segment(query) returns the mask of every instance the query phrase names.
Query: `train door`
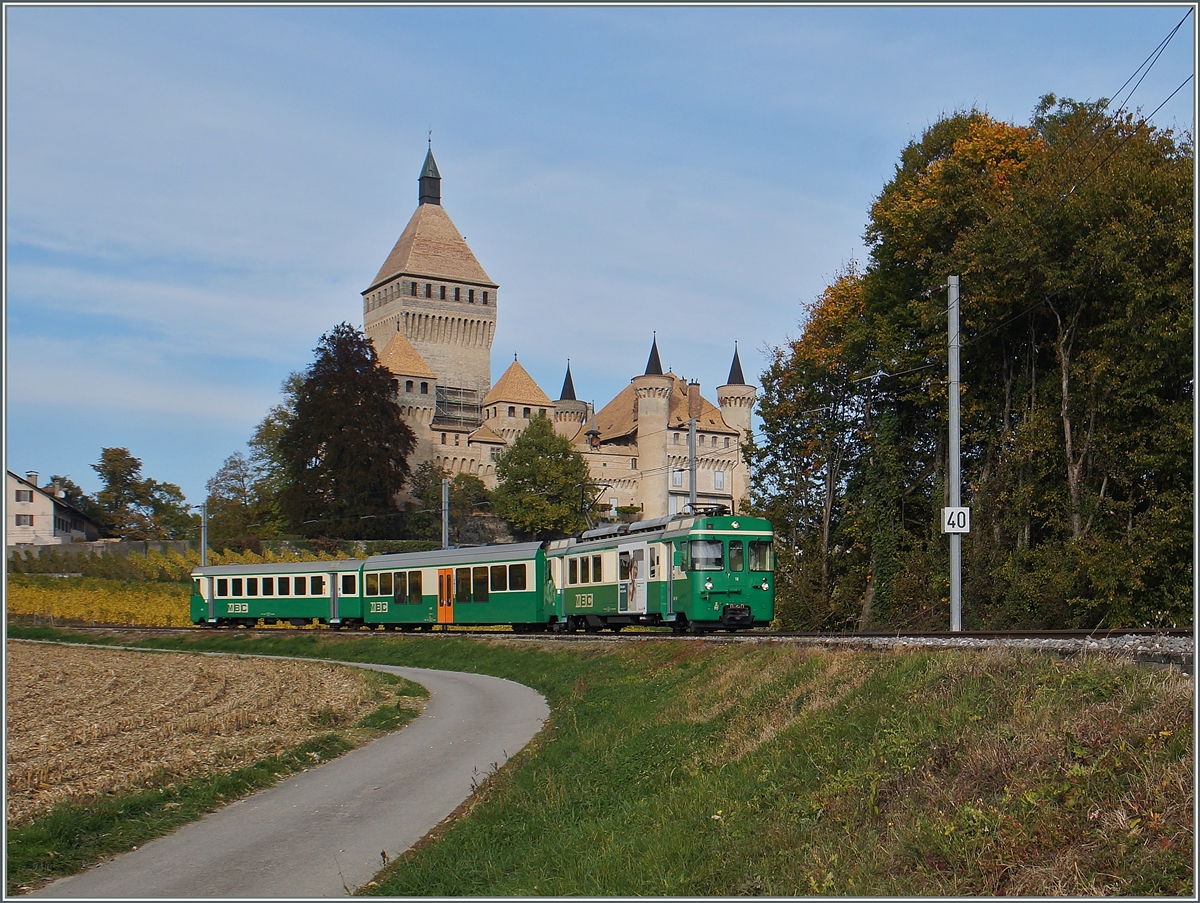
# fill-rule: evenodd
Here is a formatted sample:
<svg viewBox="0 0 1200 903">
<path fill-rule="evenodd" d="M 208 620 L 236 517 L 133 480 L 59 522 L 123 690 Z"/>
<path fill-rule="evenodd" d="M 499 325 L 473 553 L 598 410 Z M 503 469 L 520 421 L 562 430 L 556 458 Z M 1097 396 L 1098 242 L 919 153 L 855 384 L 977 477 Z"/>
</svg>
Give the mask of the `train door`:
<svg viewBox="0 0 1200 903">
<path fill-rule="evenodd" d="M 452 624 L 454 616 L 454 582 L 452 569 L 438 569 L 438 602 L 437 623 L 442 624 Z"/>
<path fill-rule="evenodd" d="M 646 613 L 648 564 L 647 544 L 643 543 L 637 545 L 624 547 L 619 553 L 619 567 L 618 612 L 623 613 Z"/>
</svg>

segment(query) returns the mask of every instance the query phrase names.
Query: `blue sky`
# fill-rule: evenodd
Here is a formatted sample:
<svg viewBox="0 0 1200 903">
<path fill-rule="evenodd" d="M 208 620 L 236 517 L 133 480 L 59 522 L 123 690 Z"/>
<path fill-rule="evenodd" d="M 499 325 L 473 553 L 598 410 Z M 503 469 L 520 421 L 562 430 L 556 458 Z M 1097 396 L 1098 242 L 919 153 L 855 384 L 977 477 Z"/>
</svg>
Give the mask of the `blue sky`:
<svg viewBox="0 0 1200 903">
<path fill-rule="evenodd" d="M 500 290 L 492 379 L 517 355 L 546 392 L 556 398 L 569 357 L 578 397 L 603 405 L 643 369 L 655 330 L 664 365 L 700 384 L 710 399 L 727 376 L 735 339 L 750 382 L 766 367 L 766 349 L 798 334 L 803 309 L 848 261 L 867 259 L 862 238 L 869 206 L 891 176 L 902 148 L 942 115 L 975 106 L 1002 120 L 1026 124 L 1041 95 L 1110 98 L 1184 16 L 1186 6 L 538 8 L 6 7 L 5 455 L 8 469 L 68 475 L 90 492 L 100 487 L 92 468 L 103 446 L 127 446 L 154 479 L 178 483 L 193 504 L 227 456 L 241 450 L 291 372 L 308 366 L 319 335 L 343 320 L 362 326 L 361 295 L 412 214 L 429 129 L 441 173 L 443 204 Z M 1195 70 L 1194 15 L 1134 92 L 1130 105 L 1151 112 Z M 1158 126 L 1194 133 L 1194 80 L 1153 117 Z"/>
</svg>

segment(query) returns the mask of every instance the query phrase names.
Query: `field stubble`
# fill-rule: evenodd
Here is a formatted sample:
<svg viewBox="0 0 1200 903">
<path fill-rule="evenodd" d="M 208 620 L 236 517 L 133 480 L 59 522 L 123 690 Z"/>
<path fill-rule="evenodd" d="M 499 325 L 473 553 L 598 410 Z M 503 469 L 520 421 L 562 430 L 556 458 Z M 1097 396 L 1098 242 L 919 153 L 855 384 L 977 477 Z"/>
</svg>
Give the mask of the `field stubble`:
<svg viewBox="0 0 1200 903">
<path fill-rule="evenodd" d="M 162 775 L 183 777 L 202 772 L 229 772 L 301 744 L 339 725 L 349 725 L 378 706 L 378 695 L 367 676 L 349 668 L 322 663 L 137 652 L 13 641 L 7 642 L 7 818 L 10 825 L 40 816 L 61 800 L 81 801 L 111 792 L 135 789 Z"/>
</svg>

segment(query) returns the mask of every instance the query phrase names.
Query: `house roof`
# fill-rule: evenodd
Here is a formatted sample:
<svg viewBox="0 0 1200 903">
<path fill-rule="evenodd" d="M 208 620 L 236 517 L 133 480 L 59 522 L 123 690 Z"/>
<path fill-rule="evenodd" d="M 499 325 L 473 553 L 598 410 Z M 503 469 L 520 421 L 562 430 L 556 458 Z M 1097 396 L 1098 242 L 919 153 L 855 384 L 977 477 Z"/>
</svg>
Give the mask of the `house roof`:
<svg viewBox="0 0 1200 903">
<path fill-rule="evenodd" d="M 506 440 L 501 437 L 484 424 L 468 435 L 468 442 L 474 442 L 507 445 Z"/>
<path fill-rule="evenodd" d="M 631 436 L 637 432 L 637 421 L 634 416 L 636 409 L 636 388 L 631 383 L 590 419 L 582 432 L 595 428 L 599 430 L 601 443 Z M 672 382 L 669 398 L 668 428 L 687 429 L 689 417 L 688 383 L 673 373 L 667 373 Z M 719 408 L 701 396 L 697 428 L 705 432 L 738 435 L 737 431 L 726 424 Z"/>
<path fill-rule="evenodd" d="M 12 477 L 20 483 L 32 489 L 41 495 L 52 500 L 55 504 L 71 510 L 92 524 L 98 524 L 95 520 L 66 498 L 56 497 L 50 492 L 37 486 L 36 484 L 10 470 L 6 470 L 7 474 Z"/>
<path fill-rule="evenodd" d="M 400 274 L 471 283 L 498 288 L 484 270 L 441 205 L 432 203 L 424 203 L 419 205 L 373 281 L 364 293 Z"/>
<path fill-rule="evenodd" d="M 515 358 L 514 361 L 488 392 L 483 401 L 484 406 L 495 403 L 508 402 L 545 407 L 550 407 L 554 404 Z"/>
<path fill-rule="evenodd" d="M 389 371 L 399 376 L 412 376 L 436 381 L 436 375 L 402 333 L 398 331 L 392 335 L 385 347 L 379 354 L 380 361 Z"/>
</svg>

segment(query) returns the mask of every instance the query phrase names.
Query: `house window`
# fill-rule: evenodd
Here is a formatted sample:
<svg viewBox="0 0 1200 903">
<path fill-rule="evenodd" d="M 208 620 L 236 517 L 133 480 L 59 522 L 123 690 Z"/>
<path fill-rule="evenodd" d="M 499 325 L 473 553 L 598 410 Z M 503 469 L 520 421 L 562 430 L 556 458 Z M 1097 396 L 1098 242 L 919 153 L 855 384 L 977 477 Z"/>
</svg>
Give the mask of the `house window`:
<svg viewBox="0 0 1200 903">
<path fill-rule="evenodd" d="M 672 472 L 672 486 L 677 487 L 682 487 L 682 470 L 678 469 L 674 469 Z"/>
<path fill-rule="evenodd" d="M 420 394 L 428 394 L 428 382 L 421 382 L 420 387 Z"/>
<path fill-rule="evenodd" d="M 423 295 L 427 298 L 432 298 L 432 284 L 425 284 L 424 288 L 425 294 Z"/>
<path fill-rule="evenodd" d="M 454 301 L 458 302 L 461 300 L 460 291 L 461 291 L 459 287 L 455 287 L 454 292 Z"/>
<path fill-rule="evenodd" d="M 16 526 L 33 526 L 33 515 L 26 515 L 18 514 L 16 517 Z"/>
<path fill-rule="evenodd" d="M 482 304 L 486 306 L 489 302 L 489 294 L 486 290 L 482 292 Z"/>
<path fill-rule="evenodd" d="M 724 472 L 719 470 L 714 472 L 714 488 L 718 490 L 724 490 Z"/>
<path fill-rule="evenodd" d="M 19 489 L 15 491 L 15 502 L 33 502 L 33 494 L 32 490 L 21 490 Z"/>
<path fill-rule="evenodd" d="M 446 300 L 446 288 L 443 284 L 439 289 L 439 300 Z"/>
<path fill-rule="evenodd" d="M 410 290 L 411 296 L 416 297 L 418 293 L 418 284 L 415 282 L 410 282 Z"/>
<path fill-rule="evenodd" d="M 473 289 L 468 290 L 468 302 L 474 305 L 475 301 L 475 293 Z"/>
</svg>

